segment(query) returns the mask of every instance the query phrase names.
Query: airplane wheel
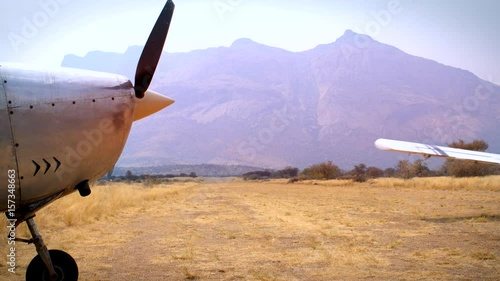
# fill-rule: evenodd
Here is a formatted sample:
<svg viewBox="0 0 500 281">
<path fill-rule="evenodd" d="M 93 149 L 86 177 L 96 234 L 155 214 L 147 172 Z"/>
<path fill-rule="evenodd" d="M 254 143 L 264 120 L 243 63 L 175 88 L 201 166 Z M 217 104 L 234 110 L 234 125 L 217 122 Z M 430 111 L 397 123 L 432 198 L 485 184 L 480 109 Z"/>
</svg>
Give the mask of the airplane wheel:
<svg viewBox="0 0 500 281">
<path fill-rule="evenodd" d="M 51 258 L 53 266 L 55 270 L 58 275 L 57 281 L 78 281 L 78 267 L 74 259 L 70 255 L 63 251 L 59 250 L 49 250 L 49 254 Z M 52 281 L 45 265 L 38 254 L 35 258 L 33 258 L 28 267 L 26 273 L 26 281 Z"/>
</svg>

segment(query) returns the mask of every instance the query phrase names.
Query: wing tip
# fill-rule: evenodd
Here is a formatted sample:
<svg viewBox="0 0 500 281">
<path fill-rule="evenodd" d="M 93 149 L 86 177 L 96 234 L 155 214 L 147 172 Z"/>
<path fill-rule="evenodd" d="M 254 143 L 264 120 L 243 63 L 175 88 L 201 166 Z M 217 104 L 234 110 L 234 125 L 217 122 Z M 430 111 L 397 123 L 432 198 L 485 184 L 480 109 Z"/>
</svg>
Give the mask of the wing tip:
<svg viewBox="0 0 500 281">
<path fill-rule="evenodd" d="M 392 150 L 387 142 L 388 141 L 387 139 L 379 138 L 374 143 L 375 147 L 380 150 L 387 151 Z"/>
</svg>

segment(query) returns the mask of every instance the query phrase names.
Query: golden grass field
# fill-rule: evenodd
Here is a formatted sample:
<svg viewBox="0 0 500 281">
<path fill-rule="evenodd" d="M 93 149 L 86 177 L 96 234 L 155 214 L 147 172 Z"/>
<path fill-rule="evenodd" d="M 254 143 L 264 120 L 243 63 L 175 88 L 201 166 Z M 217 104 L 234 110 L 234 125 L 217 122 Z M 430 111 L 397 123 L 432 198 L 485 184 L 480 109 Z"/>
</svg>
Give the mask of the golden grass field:
<svg viewBox="0 0 500 281">
<path fill-rule="evenodd" d="M 379 179 L 361 183 L 346 181 L 308 181 L 290 184 L 285 181 L 247 182 L 236 180 L 173 183 L 145 188 L 142 184 L 112 184 L 94 187 L 91 197 L 80 198 L 76 193 L 56 202 L 38 213 L 35 219 L 49 249 L 62 249 L 71 254 L 78 262 L 81 280 L 358 280 L 500 280 L 500 176 L 470 179 L 432 178 L 406 180 L 394 179 Z M 35 253 L 34 246 L 17 243 L 18 266 L 16 275 L 9 273 L 5 262 L 0 263 L 0 280 L 23 280 L 26 268 Z M 3 230 L 0 251 L 7 254 L 6 234 Z M 24 224 L 17 230 L 17 236 L 29 236 Z"/>
</svg>

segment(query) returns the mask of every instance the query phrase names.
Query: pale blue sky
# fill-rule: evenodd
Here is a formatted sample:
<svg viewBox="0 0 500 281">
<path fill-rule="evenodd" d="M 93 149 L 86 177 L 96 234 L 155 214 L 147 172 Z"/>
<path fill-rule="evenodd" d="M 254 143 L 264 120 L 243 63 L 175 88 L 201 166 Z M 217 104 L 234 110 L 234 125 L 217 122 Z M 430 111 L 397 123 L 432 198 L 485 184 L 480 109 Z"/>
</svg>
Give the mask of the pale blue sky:
<svg viewBox="0 0 500 281">
<path fill-rule="evenodd" d="M 321 44 L 334 42 L 347 29 L 372 36 L 375 40 L 395 46 L 410 54 L 427 58 L 449 65 L 469 70 L 482 78 L 500 84 L 500 21 L 498 15 L 500 11 L 500 1 L 492 0 L 399 0 L 312 0 L 308 1 L 288 0 L 176 0 L 176 10 L 166 48 L 170 52 L 183 52 L 211 47 L 228 46 L 238 38 L 250 38 L 257 42 L 293 51 L 307 50 Z M 55 66 L 60 65 L 64 54 L 84 55 L 93 50 L 124 52 L 129 45 L 143 45 L 165 1 L 159 0 L 132 1 L 128 0 L 87 1 L 67 0 L 25 0 L 5 2 L 0 12 L 0 60 Z"/>
</svg>

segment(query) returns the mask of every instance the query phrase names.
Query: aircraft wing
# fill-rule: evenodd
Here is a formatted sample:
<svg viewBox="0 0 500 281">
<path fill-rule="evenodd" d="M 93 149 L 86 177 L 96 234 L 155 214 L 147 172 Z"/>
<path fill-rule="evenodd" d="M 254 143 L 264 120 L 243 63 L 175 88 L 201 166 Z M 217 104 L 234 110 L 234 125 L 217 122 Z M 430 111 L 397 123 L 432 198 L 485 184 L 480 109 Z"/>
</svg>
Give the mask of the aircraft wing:
<svg viewBox="0 0 500 281">
<path fill-rule="evenodd" d="M 500 164 L 500 154 L 496 154 L 469 150 L 446 147 L 410 142 L 385 139 L 379 139 L 375 141 L 375 145 L 378 149 L 386 151 L 403 152 L 413 154 L 418 154 L 427 157 L 435 156 L 438 157 L 459 159 L 476 161 L 480 162 Z"/>
</svg>

